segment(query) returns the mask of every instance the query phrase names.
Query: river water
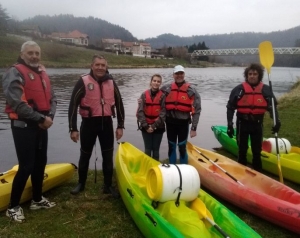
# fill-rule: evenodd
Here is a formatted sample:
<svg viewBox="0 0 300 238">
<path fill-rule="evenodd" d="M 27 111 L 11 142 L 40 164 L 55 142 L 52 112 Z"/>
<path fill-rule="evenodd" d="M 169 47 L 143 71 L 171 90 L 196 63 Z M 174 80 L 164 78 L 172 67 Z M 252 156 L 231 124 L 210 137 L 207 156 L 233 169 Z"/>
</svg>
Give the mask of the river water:
<svg viewBox="0 0 300 238">
<path fill-rule="evenodd" d="M 231 89 L 243 81 L 243 72 L 244 68 L 238 67 L 219 67 L 217 68 L 186 68 L 186 80 L 193 84 L 197 89 L 200 94 L 202 101 L 202 111 L 197 131 L 197 137 L 190 139 L 191 142 L 203 148 L 210 149 L 221 146 L 215 138 L 211 130 L 211 125 L 219 125 L 227 124 L 226 117 L 226 105 Z M 80 144 L 72 142 L 69 136 L 67 115 L 69 102 L 73 87 L 81 74 L 89 72 L 89 69 L 46 69 L 49 75 L 58 98 L 58 106 L 56 115 L 53 126 L 49 130 L 48 163 L 71 162 L 77 164 L 79 158 Z M 144 90 L 147 89 L 152 75 L 159 72 L 163 77 L 163 83 L 168 83 L 173 81 L 172 74 L 172 69 L 111 69 L 110 71 L 118 85 L 124 101 L 125 111 L 125 127 L 124 134 L 120 141 L 128 141 L 143 151 L 143 140 L 140 131 L 137 131 L 137 125 L 135 116 L 137 105 L 137 99 Z M 2 86 L 0 86 L 0 173 L 9 169 L 14 165 L 17 164 L 17 160 L 10 128 L 10 123 L 4 111 L 5 101 L 3 94 Z M 300 68 L 279 68 L 273 67 L 271 73 L 271 79 L 274 93 L 277 97 L 289 91 L 292 86 L 300 75 Z M 94 167 L 96 155 L 98 157 L 97 168 L 100 169 L 102 163 L 99 143 L 97 142 L 96 147 L 91 158 L 90 168 Z M 161 145 L 160 158 L 167 158 L 167 139 L 165 133 Z M 268 83 L 268 78 L 266 73 L 263 82 Z M 0 78 L 6 69 L 0 69 Z M 115 141 L 115 152 L 118 146 Z M 80 117 L 78 117 L 78 125 L 80 125 Z M 116 126 L 116 118 L 114 122 Z"/>
</svg>

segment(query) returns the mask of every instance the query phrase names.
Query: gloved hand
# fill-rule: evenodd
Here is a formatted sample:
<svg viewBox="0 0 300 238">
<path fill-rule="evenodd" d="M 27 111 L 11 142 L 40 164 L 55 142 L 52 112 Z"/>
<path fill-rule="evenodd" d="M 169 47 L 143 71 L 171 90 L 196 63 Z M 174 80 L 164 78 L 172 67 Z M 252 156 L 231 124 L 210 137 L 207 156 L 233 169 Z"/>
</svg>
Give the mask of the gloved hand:
<svg viewBox="0 0 300 238">
<path fill-rule="evenodd" d="M 227 133 L 227 135 L 231 138 L 233 138 L 234 134 L 234 131 L 233 124 L 228 124 Z"/>
<path fill-rule="evenodd" d="M 279 121 L 278 119 L 276 123 L 273 127 L 272 125 L 272 131 L 271 129 L 272 133 L 273 134 L 278 133 L 280 129 L 281 125 L 280 119 Z"/>
</svg>

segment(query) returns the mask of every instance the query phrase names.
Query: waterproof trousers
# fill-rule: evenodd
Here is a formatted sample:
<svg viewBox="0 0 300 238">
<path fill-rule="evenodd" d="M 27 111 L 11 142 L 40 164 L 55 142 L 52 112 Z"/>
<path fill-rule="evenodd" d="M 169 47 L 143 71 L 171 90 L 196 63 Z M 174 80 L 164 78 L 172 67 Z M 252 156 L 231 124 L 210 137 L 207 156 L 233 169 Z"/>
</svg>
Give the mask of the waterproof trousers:
<svg viewBox="0 0 300 238">
<path fill-rule="evenodd" d="M 19 165 L 19 167 L 12 184 L 12 188 L 9 209 L 19 205 L 22 194 L 29 176 L 31 176 L 32 188 L 32 196 L 34 201 L 40 201 L 42 198 L 42 187 L 44 176 L 45 167 L 47 162 L 48 131 L 39 128 L 37 124 L 30 126 L 26 125 L 26 127 L 18 127 L 14 125 L 14 120 L 12 120 L 11 128 L 17 156 Z"/>
<path fill-rule="evenodd" d="M 237 132 L 236 139 L 237 137 L 238 150 L 239 148 L 238 155 L 238 162 L 244 165 L 247 165 L 247 152 L 248 148 L 249 138 L 250 136 L 250 141 L 253 157 L 252 163 L 253 167 L 255 170 L 260 172 L 262 171 L 261 152 L 262 148 L 263 132 L 263 125 L 261 121 L 260 122 L 256 122 L 244 120 L 237 118 L 236 126 Z"/>
<path fill-rule="evenodd" d="M 144 141 L 145 153 L 156 160 L 159 160 L 159 152 L 162 139 L 163 135 L 163 133 L 148 133 L 144 131 L 142 131 L 142 136 Z"/>
<path fill-rule="evenodd" d="M 113 167 L 114 136 L 113 129 L 113 125 L 112 118 L 107 116 L 108 117 L 99 117 L 83 118 L 80 129 L 80 144 L 81 142 L 80 157 L 78 167 L 79 183 L 84 185 L 86 181 L 89 165 L 89 163 L 96 140 L 98 138 L 101 149 L 102 159 L 102 166 L 104 178 L 104 183 L 107 187 L 112 185 Z"/>
<path fill-rule="evenodd" d="M 172 164 L 176 164 L 177 155 L 176 154 L 176 145 L 178 141 L 179 156 L 180 155 L 179 159 L 180 164 L 187 164 L 188 162 L 188 157 L 186 149 L 186 145 L 189 131 L 189 123 L 187 122 L 183 124 L 175 124 L 167 122 L 166 124 L 166 128 L 168 141 L 169 151 L 168 149 L 169 163 Z"/>
</svg>

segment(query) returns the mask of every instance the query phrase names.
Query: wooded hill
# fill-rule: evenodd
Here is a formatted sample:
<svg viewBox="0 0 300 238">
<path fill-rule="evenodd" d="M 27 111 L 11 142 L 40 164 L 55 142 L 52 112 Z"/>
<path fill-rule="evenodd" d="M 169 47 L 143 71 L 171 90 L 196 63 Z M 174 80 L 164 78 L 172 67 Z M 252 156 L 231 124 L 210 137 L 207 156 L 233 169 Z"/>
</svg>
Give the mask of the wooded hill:
<svg viewBox="0 0 300 238">
<path fill-rule="evenodd" d="M 170 34 L 163 34 L 154 38 L 148 38 L 144 40 L 150 43 L 152 47 L 159 48 L 165 46 L 180 46 L 191 45 L 200 42 L 204 42 L 211 49 L 219 49 L 242 48 L 256 48 L 260 42 L 267 40 L 271 41 L 274 47 L 291 47 L 300 46 L 300 26 L 298 26 L 287 30 L 265 33 L 245 32 L 225 34 L 207 35 L 197 35 L 189 37 L 181 37 L 176 35 Z"/>
<path fill-rule="evenodd" d="M 138 41 L 129 31 L 122 27 L 117 25 L 112 24 L 104 20 L 98 18 L 90 17 L 86 18 L 82 17 L 75 17 L 72 15 L 65 15 L 45 16 L 39 15 L 19 22 L 24 25 L 38 25 L 42 34 L 50 35 L 53 32 L 69 32 L 74 30 L 78 30 L 83 33 L 89 35 L 89 39 L 90 43 L 95 45 L 99 44 L 102 38 L 108 38 L 121 39 L 124 41 Z"/>
<path fill-rule="evenodd" d="M 196 35 L 189 37 L 182 37 L 171 34 L 163 34 L 153 38 L 144 39 L 144 41 L 150 43 L 152 48 L 172 47 L 181 46 L 189 46 L 201 42 L 205 42 L 206 46 L 212 49 L 241 48 L 252 48 L 257 47 L 260 42 L 266 40 L 271 40 L 274 47 L 293 47 L 297 45 L 300 46 L 300 26 L 298 26 L 287 30 L 267 33 L 243 32 L 226 34 L 204 35 Z M 118 25 L 112 24 L 102 19 L 91 17 L 86 18 L 82 17 L 75 17 L 72 15 L 66 15 L 44 16 L 39 15 L 19 22 L 26 25 L 38 25 L 42 33 L 46 34 L 50 34 L 53 32 L 67 32 L 76 30 L 89 35 L 91 44 L 96 44 L 103 38 L 109 38 L 120 39 L 123 41 L 138 41 L 138 39 L 131 34 L 130 31 Z"/>
</svg>

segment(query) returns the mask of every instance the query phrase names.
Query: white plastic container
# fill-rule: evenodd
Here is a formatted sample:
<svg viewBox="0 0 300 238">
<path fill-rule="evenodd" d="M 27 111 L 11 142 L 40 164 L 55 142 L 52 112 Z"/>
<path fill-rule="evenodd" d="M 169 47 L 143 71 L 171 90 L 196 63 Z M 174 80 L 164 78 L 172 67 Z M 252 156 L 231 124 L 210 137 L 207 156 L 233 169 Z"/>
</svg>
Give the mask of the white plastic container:
<svg viewBox="0 0 300 238">
<path fill-rule="evenodd" d="M 149 197 L 154 201 L 165 202 L 167 201 L 176 200 L 180 191 L 180 174 L 181 172 L 182 185 L 182 189 L 180 197 L 180 200 L 188 201 L 192 201 L 198 196 L 200 189 L 200 179 L 199 175 L 197 171 L 193 166 L 184 164 L 178 164 L 177 167 L 172 164 L 170 165 L 160 165 L 153 167 L 148 171 L 146 179 L 147 192 Z"/>
<path fill-rule="evenodd" d="M 276 155 L 277 153 L 276 147 L 276 143 L 275 138 L 268 138 L 267 140 L 263 141 L 262 146 L 262 150 Z M 280 154 L 286 154 L 290 153 L 291 149 L 291 144 L 287 139 L 283 138 L 278 138 L 278 149 Z"/>
</svg>

